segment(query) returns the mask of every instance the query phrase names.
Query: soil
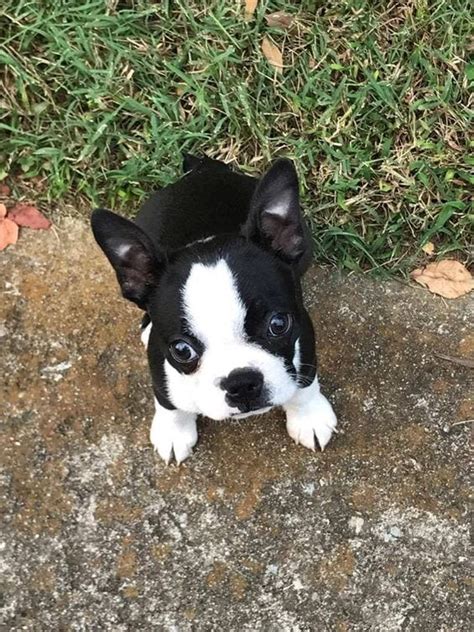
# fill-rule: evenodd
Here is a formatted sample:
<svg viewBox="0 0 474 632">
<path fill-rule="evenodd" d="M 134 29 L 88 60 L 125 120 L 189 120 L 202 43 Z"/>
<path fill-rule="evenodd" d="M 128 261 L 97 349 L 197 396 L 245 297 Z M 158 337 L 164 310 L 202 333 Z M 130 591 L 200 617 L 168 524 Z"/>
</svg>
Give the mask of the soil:
<svg viewBox="0 0 474 632">
<path fill-rule="evenodd" d="M 154 406 L 144 354 L 139 337 L 140 312 L 121 298 L 112 271 L 81 220 L 69 220 L 50 231 L 23 231 L 19 243 L 0 254 L 0 358 L 2 379 L 2 485 L 5 493 L 2 546 L 4 591 L 1 617 L 8 630 L 160 630 L 185 632 L 199 630 L 299 631 L 314 630 L 467 630 L 469 625 L 470 593 L 468 510 L 469 440 L 473 416 L 471 369 L 437 357 L 437 353 L 473 359 L 472 297 L 447 302 L 419 288 L 313 267 L 306 279 L 306 297 L 317 330 L 321 384 L 337 411 L 341 431 L 322 454 L 294 445 L 286 433 L 281 411 L 238 422 L 200 421 L 200 440 L 192 457 L 180 466 L 166 466 L 154 453 L 147 437 Z"/>
</svg>

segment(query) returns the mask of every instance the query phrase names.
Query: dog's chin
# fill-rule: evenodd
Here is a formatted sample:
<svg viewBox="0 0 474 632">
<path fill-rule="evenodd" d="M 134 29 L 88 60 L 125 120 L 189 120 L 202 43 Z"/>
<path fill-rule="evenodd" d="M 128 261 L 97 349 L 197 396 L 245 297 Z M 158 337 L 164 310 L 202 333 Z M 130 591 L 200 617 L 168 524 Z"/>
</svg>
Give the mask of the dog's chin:
<svg viewBox="0 0 474 632">
<path fill-rule="evenodd" d="M 258 409 L 244 412 L 240 412 L 237 408 L 233 409 L 231 408 L 224 412 L 211 414 L 202 409 L 199 414 L 203 415 L 209 419 L 216 421 L 235 420 L 239 420 L 254 416 L 261 415 L 271 410 L 275 406 L 271 405 L 266 406 Z"/>
<path fill-rule="evenodd" d="M 244 419 L 248 417 L 259 415 L 263 414 L 271 410 L 272 406 L 271 405 L 259 409 L 253 410 L 246 412 L 238 412 L 238 411 L 230 413 L 228 418 L 233 419 Z"/>
</svg>

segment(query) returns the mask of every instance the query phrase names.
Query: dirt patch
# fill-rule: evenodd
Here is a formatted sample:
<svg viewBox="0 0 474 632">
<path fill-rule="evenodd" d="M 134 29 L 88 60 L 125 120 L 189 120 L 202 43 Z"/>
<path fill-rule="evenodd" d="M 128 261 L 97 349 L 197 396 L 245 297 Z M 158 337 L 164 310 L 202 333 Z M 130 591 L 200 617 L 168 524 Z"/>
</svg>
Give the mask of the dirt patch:
<svg viewBox="0 0 474 632">
<path fill-rule="evenodd" d="M 179 467 L 161 464 L 148 442 L 148 432 L 153 410 L 150 384 L 138 331 L 140 313 L 120 298 L 113 274 L 82 223 L 69 221 L 54 234 L 26 232 L 18 244 L 1 254 L 0 353 L 2 383 L 2 479 L 6 498 L 4 555 L 7 587 L 3 618 L 10 629 L 150 629 L 209 630 L 216 623 L 230 630 L 271 630 L 278 621 L 279 629 L 306 630 L 321 621 L 321 629 L 466 629 L 469 619 L 467 509 L 470 424 L 457 424 L 472 418 L 472 370 L 437 358 L 437 353 L 471 357 L 473 340 L 468 328 L 472 298 L 446 303 L 419 289 L 314 268 L 306 279 L 306 297 L 317 331 L 321 381 L 338 414 L 340 432 L 323 453 L 313 453 L 293 444 L 286 433 L 281 411 L 233 424 L 199 421 L 200 439 L 192 458 Z"/>
</svg>

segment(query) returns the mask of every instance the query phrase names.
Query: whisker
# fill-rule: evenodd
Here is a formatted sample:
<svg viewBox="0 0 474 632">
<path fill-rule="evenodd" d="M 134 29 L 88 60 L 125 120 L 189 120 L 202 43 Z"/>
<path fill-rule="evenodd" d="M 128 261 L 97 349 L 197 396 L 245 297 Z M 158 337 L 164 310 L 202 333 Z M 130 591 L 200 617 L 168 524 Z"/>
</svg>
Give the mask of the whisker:
<svg viewBox="0 0 474 632">
<path fill-rule="evenodd" d="M 317 368 L 317 366 L 312 364 L 306 363 L 300 363 L 299 367 L 308 367 L 312 368 L 316 370 Z"/>
</svg>

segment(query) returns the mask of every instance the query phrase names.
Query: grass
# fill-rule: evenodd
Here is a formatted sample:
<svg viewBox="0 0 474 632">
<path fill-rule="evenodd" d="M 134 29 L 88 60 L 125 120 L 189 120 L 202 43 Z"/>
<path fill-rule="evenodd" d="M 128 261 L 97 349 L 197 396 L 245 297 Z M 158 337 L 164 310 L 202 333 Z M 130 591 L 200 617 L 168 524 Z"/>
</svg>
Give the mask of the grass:
<svg viewBox="0 0 474 632">
<path fill-rule="evenodd" d="M 430 240 L 441 257 L 451 252 L 466 262 L 473 218 L 468 205 L 473 163 L 469 155 L 469 80 L 473 81 L 474 67 L 466 63 L 470 23 L 469 4 L 462 0 L 412 1 L 340 0 L 260 1 L 253 19 L 245 21 L 243 8 L 237 1 L 133 0 L 3 0 L 0 9 L 0 60 L 2 91 L 0 98 L 0 179 L 6 177 L 19 194 L 33 195 L 44 205 L 73 201 L 78 206 L 106 205 L 132 215 L 146 192 L 172 181 L 180 170 L 181 151 L 201 152 L 233 162 L 250 173 L 260 173 L 277 154 L 295 159 L 301 178 L 304 205 L 312 224 L 318 258 L 353 270 L 406 271 L 423 255 L 421 247 Z M 261 55 L 262 37 L 267 36 L 283 50 L 285 69 L 280 76 Z M 267 26 L 265 15 L 280 9 L 296 16 L 289 31 Z"/>
</svg>

